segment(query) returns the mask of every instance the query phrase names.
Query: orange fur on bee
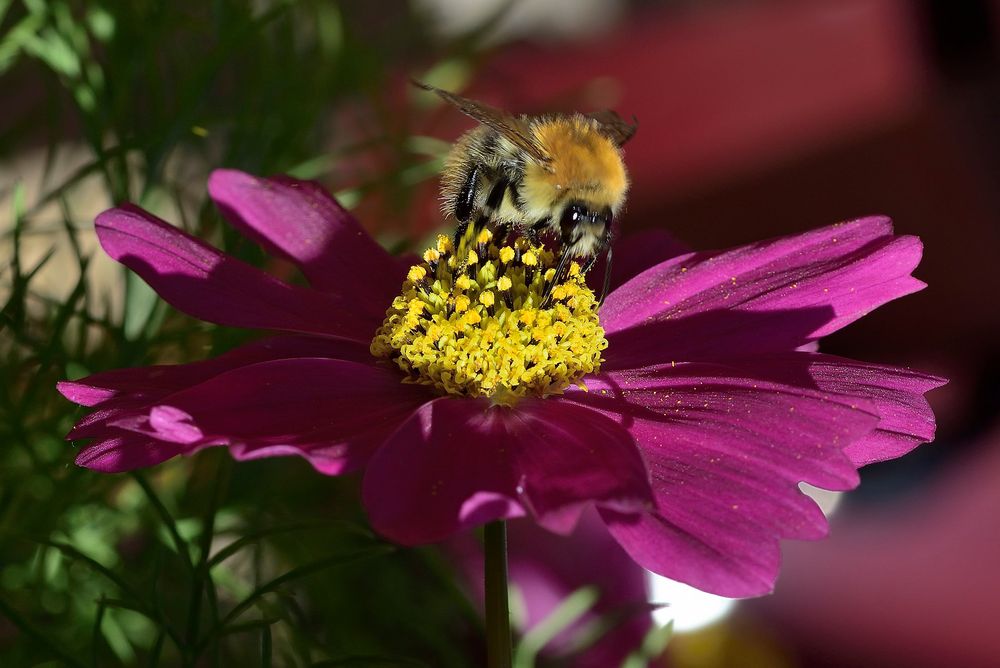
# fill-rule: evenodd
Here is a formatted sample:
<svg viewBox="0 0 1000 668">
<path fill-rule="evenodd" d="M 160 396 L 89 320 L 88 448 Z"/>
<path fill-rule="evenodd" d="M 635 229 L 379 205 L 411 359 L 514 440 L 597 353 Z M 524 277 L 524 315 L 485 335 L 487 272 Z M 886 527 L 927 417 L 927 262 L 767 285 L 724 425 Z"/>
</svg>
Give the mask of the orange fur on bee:
<svg viewBox="0 0 1000 668">
<path fill-rule="evenodd" d="M 607 137 L 600 133 L 591 120 L 581 116 L 545 120 L 533 124 L 532 129 L 539 143 L 551 158 L 547 164 L 529 163 L 525 170 L 525 198 L 529 200 L 543 199 L 550 206 L 568 196 L 573 196 L 595 205 L 606 206 L 617 212 L 624 200 L 628 187 L 628 180 L 619 149 Z"/>
</svg>

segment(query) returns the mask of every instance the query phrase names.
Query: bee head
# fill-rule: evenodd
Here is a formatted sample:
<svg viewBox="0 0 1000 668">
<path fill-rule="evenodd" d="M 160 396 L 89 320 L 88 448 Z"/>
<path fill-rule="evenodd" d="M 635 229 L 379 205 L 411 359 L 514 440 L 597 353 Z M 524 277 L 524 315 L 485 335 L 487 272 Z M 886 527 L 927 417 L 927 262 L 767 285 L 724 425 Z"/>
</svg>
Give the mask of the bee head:
<svg viewBox="0 0 1000 668">
<path fill-rule="evenodd" d="M 573 246 L 582 245 L 587 246 L 604 238 L 612 223 L 612 211 L 610 207 L 603 207 L 596 209 L 582 202 L 573 201 L 566 206 L 560 219 L 560 230 L 563 244 Z"/>
</svg>

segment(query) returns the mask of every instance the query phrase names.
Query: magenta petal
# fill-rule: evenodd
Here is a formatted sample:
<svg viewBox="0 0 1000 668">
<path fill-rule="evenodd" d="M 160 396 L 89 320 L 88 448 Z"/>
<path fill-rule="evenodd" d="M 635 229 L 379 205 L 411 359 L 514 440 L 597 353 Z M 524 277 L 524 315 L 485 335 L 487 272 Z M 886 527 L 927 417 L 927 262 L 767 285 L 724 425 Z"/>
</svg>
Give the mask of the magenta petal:
<svg viewBox="0 0 1000 668">
<path fill-rule="evenodd" d="M 67 399 L 81 406 L 95 406 L 112 399 L 118 394 L 118 390 L 97 384 L 91 384 L 86 378 L 79 381 L 59 381 L 56 385 L 57 391 Z M 122 369 L 112 372 L 123 371 L 132 371 L 132 369 Z"/>
<path fill-rule="evenodd" d="M 106 436 L 82 448 L 76 458 L 75 463 L 79 466 L 104 473 L 120 473 L 161 463 L 183 453 L 185 449 L 184 445 L 153 440 L 139 434 L 120 430 L 106 430 Z"/>
<path fill-rule="evenodd" d="M 131 204 L 99 214 L 95 224 L 100 243 L 108 254 L 137 273 L 165 300 L 177 308 L 199 319 L 227 326 L 323 334 L 368 341 L 382 319 L 373 315 L 367 305 L 363 314 L 352 299 L 337 298 L 308 288 L 288 285 L 249 265 L 227 255 Z"/>
<path fill-rule="evenodd" d="M 139 411 L 122 411 L 116 416 L 109 416 L 100 427 L 100 433 L 94 435 L 99 437 L 110 429 L 118 429 L 147 436 L 158 442 L 173 443 L 184 446 L 193 446 L 204 440 L 204 433 L 193 423 L 191 415 L 173 406 L 159 405 Z M 97 427 L 93 426 L 85 430 L 77 429 L 74 438 L 90 437 Z"/>
<path fill-rule="evenodd" d="M 164 397 L 155 404 L 115 422 L 108 427 L 140 434 L 159 443 L 185 444 L 184 453 L 213 445 L 227 445 L 237 460 L 294 454 L 307 458 L 320 472 L 332 475 L 354 469 L 428 397 L 423 387 L 402 384 L 398 374 L 374 365 L 318 358 L 276 360 L 240 367 Z M 190 440 L 196 429 L 201 438 Z"/>
<path fill-rule="evenodd" d="M 183 444 L 190 444 L 195 443 L 203 439 L 203 432 L 193 423 L 191 415 L 180 409 L 170 406 L 161 405 L 153 407 L 149 414 L 149 425 L 158 439 Z"/>
<path fill-rule="evenodd" d="M 68 399 L 82 405 L 96 407 L 94 411 L 82 418 L 67 435 L 67 439 L 104 438 L 111 424 L 147 424 L 149 406 L 179 390 L 196 385 L 222 373 L 239 367 L 270 360 L 309 357 L 322 357 L 360 362 L 371 362 L 371 357 L 366 345 L 349 340 L 297 335 L 283 335 L 256 341 L 211 359 L 182 365 L 168 365 L 110 370 L 75 381 L 61 381 L 56 388 Z"/>
<path fill-rule="evenodd" d="M 719 517 L 688 517 L 686 521 L 651 513 L 626 515 L 602 510 L 601 515 L 612 535 L 637 563 L 647 569 L 713 594 L 735 598 L 758 596 L 772 592 L 781 563 L 780 547 L 776 539 L 766 540 L 732 520 L 735 524 L 719 523 Z"/>
<path fill-rule="evenodd" d="M 512 408 L 494 406 L 484 400 L 442 398 L 421 407 L 377 452 L 368 465 L 363 484 L 363 500 L 374 528 L 397 543 L 418 544 L 440 540 L 463 528 L 531 512 L 539 523 L 555 531 L 569 531 L 585 506 L 592 502 L 601 506 L 629 510 L 648 507 L 651 496 L 645 467 L 628 433 L 594 411 L 546 399 L 525 399 Z"/>
<path fill-rule="evenodd" d="M 901 456 L 922 443 L 932 441 L 935 433 L 935 417 L 923 394 L 946 383 L 944 379 L 907 369 L 866 363 L 828 355 L 797 352 L 759 357 L 731 363 L 758 377 L 815 388 L 847 398 L 858 398 L 874 408 L 880 419 L 877 429 L 847 445 L 844 451 L 856 467 Z"/>
<path fill-rule="evenodd" d="M 600 315 L 609 339 L 609 365 L 618 368 L 680 360 L 689 361 L 795 349 L 839 329 L 886 302 L 920 289 L 925 285 L 910 275 L 921 257 L 921 243 L 914 237 L 893 237 L 889 219 L 874 216 L 797 235 L 746 246 L 721 253 L 698 253 L 683 255 L 646 270 L 609 295 Z"/>
<path fill-rule="evenodd" d="M 74 381 L 62 381 L 57 384 L 57 390 L 72 402 L 85 406 L 96 406 L 115 399 L 140 399 L 146 402 L 166 396 L 175 391 L 203 382 L 207 379 L 238 367 L 269 360 L 308 357 L 322 357 L 360 362 L 371 361 L 367 343 L 313 336 L 284 335 L 264 339 L 250 343 L 211 359 L 185 364 L 116 369 L 102 372 Z"/>
<path fill-rule="evenodd" d="M 568 392 L 565 399 L 589 405 L 625 426 L 636 440 L 649 467 L 658 511 L 630 516 L 602 511 L 614 535 L 636 560 L 646 568 L 713 593 L 729 596 L 753 596 L 770 590 L 778 571 L 780 538 L 818 539 L 826 533 L 826 520 L 812 501 L 797 489 L 800 481 L 831 489 L 848 489 L 857 484 L 857 472 L 843 448 L 873 430 L 878 419 L 869 404 L 818 391 L 749 377 L 737 369 L 708 364 L 686 364 L 588 377 L 589 392 Z"/>
<path fill-rule="evenodd" d="M 350 293 L 360 308 L 370 306 L 380 320 L 405 277 L 406 269 L 399 266 L 391 256 L 369 236 L 353 216 L 344 209 L 318 183 L 293 179 L 289 177 L 261 178 L 238 171 L 219 169 L 211 174 L 208 184 L 209 193 L 227 220 L 270 252 L 288 259 L 298 265 L 315 288 L 338 294 Z"/>
</svg>

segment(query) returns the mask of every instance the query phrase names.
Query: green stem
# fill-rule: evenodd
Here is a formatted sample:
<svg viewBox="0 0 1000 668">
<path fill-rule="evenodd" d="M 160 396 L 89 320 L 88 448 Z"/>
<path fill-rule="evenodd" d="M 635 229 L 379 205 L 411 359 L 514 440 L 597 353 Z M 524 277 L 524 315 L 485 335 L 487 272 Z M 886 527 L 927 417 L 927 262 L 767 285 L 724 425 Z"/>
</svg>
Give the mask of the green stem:
<svg viewBox="0 0 1000 668">
<path fill-rule="evenodd" d="M 488 668 L 510 668 L 512 664 L 512 646 L 508 597 L 507 542 L 505 521 L 493 521 L 485 526 L 484 537 L 485 565 L 485 598 Z"/>
</svg>

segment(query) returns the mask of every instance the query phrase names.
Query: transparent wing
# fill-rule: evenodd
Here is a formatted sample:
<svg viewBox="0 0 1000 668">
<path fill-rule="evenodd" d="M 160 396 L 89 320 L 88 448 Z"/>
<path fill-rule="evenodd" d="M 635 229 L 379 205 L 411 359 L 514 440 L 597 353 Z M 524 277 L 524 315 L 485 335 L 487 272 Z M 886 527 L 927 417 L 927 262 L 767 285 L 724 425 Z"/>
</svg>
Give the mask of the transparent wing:
<svg viewBox="0 0 1000 668">
<path fill-rule="evenodd" d="M 533 159 L 541 163 L 547 163 L 551 161 L 550 157 L 541 145 L 535 140 L 528 124 L 524 121 L 500 109 L 452 93 L 418 81 L 413 81 L 414 84 L 423 89 L 434 93 L 480 123 L 495 130 L 529 155 Z"/>
<path fill-rule="evenodd" d="M 599 124 L 601 133 L 605 135 L 619 147 L 623 145 L 631 139 L 637 131 L 638 124 L 634 116 L 631 124 L 625 121 L 615 112 L 611 110 L 604 110 L 585 114 L 585 116 L 594 120 Z"/>
</svg>

